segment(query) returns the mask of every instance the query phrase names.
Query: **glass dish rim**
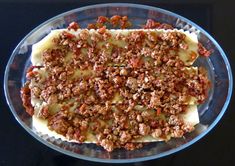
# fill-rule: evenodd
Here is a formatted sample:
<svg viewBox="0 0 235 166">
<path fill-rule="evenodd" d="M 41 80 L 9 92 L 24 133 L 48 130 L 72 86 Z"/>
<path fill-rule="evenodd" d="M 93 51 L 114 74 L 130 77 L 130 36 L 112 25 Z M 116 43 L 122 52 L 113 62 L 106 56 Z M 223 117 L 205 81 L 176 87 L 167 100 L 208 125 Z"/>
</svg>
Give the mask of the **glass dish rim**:
<svg viewBox="0 0 235 166">
<path fill-rule="evenodd" d="M 161 8 L 138 4 L 128 3 L 105 3 L 99 4 L 91 5 L 73 9 L 53 17 L 42 23 L 28 33 L 20 42 L 15 48 L 12 53 L 9 59 L 5 70 L 4 79 L 4 91 L 7 103 L 11 111 L 15 118 L 22 127 L 32 136 L 45 145 L 59 152 L 76 158 L 81 159 L 87 160 L 95 162 L 112 163 L 125 163 L 138 162 L 150 160 L 160 158 L 175 153 L 188 147 L 198 141 L 214 128 L 216 124 L 217 124 L 224 114 L 227 108 L 231 98 L 233 85 L 233 80 L 232 71 L 228 60 L 226 55 L 223 50 L 217 42 L 209 33 L 193 22 L 186 18 L 182 16 L 167 10 Z M 9 95 L 8 90 L 8 79 L 10 66 L 15 56 L 13 56 L 18 49 L 19 46 L 33 33 L 48 23 L 56 19 L 69 14 L 76 12 L 93 8 L 108 7 L 106 6 L 115 7 L 126 7 L 126 6 L 130 7 L 146 9 L 151 10 L 157 10 L 165 14 L 174 16 L 186 22 L 195 27 L 207 36 L 215 45 L 218 49 L 226 65 L 228 73 L 229 84 L 227 97 L 222 109 L 220 113 L 206 131 L 203 132 L 199 135 L 194 138 L 190 141 L 176 148 L 166 151 L 162 153 L 150 156 L 143 157 L 131 159 L 104 159 L 98 158 L 77 154 L 68 150 L 62 149 L 55 145 L 43 139 L 32 131 L 28 126 L 23 123 L 16 113 Z"/>
</svg>

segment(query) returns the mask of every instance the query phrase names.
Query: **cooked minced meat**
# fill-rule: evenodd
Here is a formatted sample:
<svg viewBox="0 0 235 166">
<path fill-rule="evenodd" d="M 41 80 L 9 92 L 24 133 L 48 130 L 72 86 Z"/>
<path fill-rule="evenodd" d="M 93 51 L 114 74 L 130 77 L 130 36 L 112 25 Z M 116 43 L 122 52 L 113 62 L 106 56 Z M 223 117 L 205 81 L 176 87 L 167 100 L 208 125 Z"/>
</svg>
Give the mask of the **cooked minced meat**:
<svg viewBox="0 0 235 166">
<path fill-rule="evenodd" d="M 180 48 L 187 49 L 187 45 L 184 43 L 185 35 L 176 31 L 167 32 L 157 36 L 154 32 L 150 33 L 145 33 L 140 30 L 130 33 L 126 36 L 119 34 L 115 37 L 128 43 L 124 48 L 114 44 L 108 44 L 103 48 L 97 48 L 99 42 L 108 40 L 111 35 L 107 29 L 102 26 L 107 22 L 113 25 L 118 25 L 120 22 L 122 29 L 130 25 L 126 17 L 116 16 L 110 19 L 105 17 L 99 17 L 98 24 L 90 24 L 89 28 L 100 28 L 97 34 L 92 36 L 85 30 L 79 34 L 79 38 L 68 31 L 61 33 L 59 37 L 53 40 L 56 47 L 45 50 L 42 54 L 43 63 L 47 73 L 47 78 L 41 83 L 42 87 L 31 87 L 31 92 L 28 83 L 22 90 L 22 99 L 27 112 L 32 116 L 34 111 L 30 101 L 31 94 L 37 97 L 49 104 L 69 102 L 58 111 L 50 113 L 48 105 L 41 109 L 39 116 L 48 120 L 48 128 L 69 138 L 82 142 L 86 139 L 88 131 L 94 133 L 99 145 L 103 146 L 107 151 L 122 147 L 131 150 L 142 147 L 140 143 L 134 143 L 135 140 L 144 136 L 150 135 L 155 138 L 182 137 L 186 132 L 190 132 L 194 129 L 192 125 L 184 123 L 179 114 L 185 112 L 187 107 L 186 104 L 190 97 L 194 97 L 197 101 L 201 103 L 206 100 L 209 83 L 206 73 L 201 68 L 198 72 L 188 72 L 184 64 L 177 55 Z M 157 23 L 152 20 L 149 20 L 144 28 L 154 28 L 173 29 L 170 25 Z M 32 69 L 27 73 L 29 80 L 40 81 L 39 75 Z M 67 30 L 77 30 L 80 26 L 75 23 L 71 23 Z M 80 77 L 75 77 L 77 70 L 84 71 L 90 71 L 90 73 L 85 73 Z M 200 46 L 200 54 L 209 54 L 204 47 Z M 119 98 L 118 103 L 113 103 L 113 99 L 117 94 Z M 69 61 L 67 57 L 68 52 L 73 52 Z M 139 105 L 146 109 L 142 111 L 137 109 Z M 111 50 L 112 57 L 108 56 Z M 75 108 L 72 112 L 69 108 Z M 86 50 L 86 54 L 82 53 Z M 88 37 L 90 41 L 88 44 Z"/>
</svg>

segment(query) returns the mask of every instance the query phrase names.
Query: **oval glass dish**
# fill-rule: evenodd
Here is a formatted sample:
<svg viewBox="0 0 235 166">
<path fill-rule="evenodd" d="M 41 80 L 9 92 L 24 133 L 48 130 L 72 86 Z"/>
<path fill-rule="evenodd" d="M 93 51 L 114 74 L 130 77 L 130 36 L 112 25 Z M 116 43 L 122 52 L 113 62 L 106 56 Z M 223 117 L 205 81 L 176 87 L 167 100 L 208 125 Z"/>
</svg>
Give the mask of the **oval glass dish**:
<svg viewBox="0 0 235 166">
<path fill-rule="evenodd" d="M 171 12 L 157 8 L 148 6 L 123 3 L 125 4 L 103 4 L 84 7 L 72 10 L 68 12 L 59 15 L 43 23 L 29 33 L 17 46 L 13 52 L 6 67 L 4 81 L 4 87 L 6 99 L 11 110 L 16 119 L 25 130 L 42 143 L 53 149 L 70 156 L 91 161 L 117 163 L 136 162 L 159 158 L 176 152 L 188 147 L 206 135 L 218 122 L 226 110 L 230 100 L 232 91 L 232 75 L 230 65 L 225 54 L 217 42 L 204 30 L 194 23 L 187 19 Z M 33 130 L 31 118 L 25 111 L 22 105 L 20 94 L 20 90 L 26 80 L 25 76 L 27 68 L 31 65 L 30 58 L 32 46 L 44 37 L 53 29 L 66 28 L 70 22 L 75 21 L 79 23 L 83 29 L 90 23 L 95 22 L 98 16 L 105 16 L 109 17 L 115 15 L 127 15 L 133 24 L 133 28 L 140 28 L 145 23 L 147 19 L 153 19 L 156 21 L 173 25 L 174 27 L 196 33 L 199 41 L 209 50 L 213 51 L 209 58 L 199 57 L 195 64 L 197 66 L 204 66 L 208 71 L 208 75 L 212 84 L 207 101 L 198 107 L 200 120 L 200 124 L 196 125 L 195 130 L 191 133 L 180 139 L 173 139 L 167 142 L 161 142 L 149 143 L 142 148 L 133 151 L 129 151 L 122 149 L 117 149 L 110 153 L 94 144 L 79 144 L 64 142 L 60 140 L 56 140 L 47 136 L 40 135 Z"/>
</svg>

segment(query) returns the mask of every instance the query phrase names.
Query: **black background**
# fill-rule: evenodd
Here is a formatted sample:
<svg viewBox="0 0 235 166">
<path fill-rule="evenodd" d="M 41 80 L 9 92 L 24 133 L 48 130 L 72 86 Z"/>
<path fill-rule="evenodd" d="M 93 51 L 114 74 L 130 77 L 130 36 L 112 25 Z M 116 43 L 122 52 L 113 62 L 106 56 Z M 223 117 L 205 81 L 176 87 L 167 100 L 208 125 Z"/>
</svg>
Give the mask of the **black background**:
<svg viewBox="0 0 235 166">
<path fill-rule="evenodd" d="M 3 91 L 3 81 L 5 66 L 13 50 L 23 37 L 39 24 L 56 15 L 69 10 L 83 6 L 100 3 L 106 3 L 110 1 L 95 1 L 53 0 L 49 1 L 43 0 L 39 1 L 21 0 L 17 1 L 9 0 L 8 1 L 0 0 L 0 69 L 1 85 L 0 116 L 0 166 L 22 165 L 23 166 L 42 166 L 46 165 L 51 166 L 63 166 L 86 165 L 96 166 L 99 165 L 109 165 L 106 164 L 90 162 L 69 157 L 59 153 L 47 147 L 36 140 L 25 131 L 17 122 L 11 113 L 9 108 L 6 103 Z M 229 58 L 231 66 L 234 70 L 235 56 L 235 10 L 231 0 L 231 2 L 224 0 L 220 1 L 210 0 L 199 1 L 201 0 L 187 2 L 179 0 L 165 1 L 139 1 L 135 0 L 129 1 L 119 1 L 113 0 L 110 2 L 127 2 L 144 4 L 163 8 L 177 13 L 193 21 L 209 32 L 220 44 Z M 160 159 L 137 163 L 122 165 L 135 165 L 139 166 L 146 165 L 161 165 L 165 166 L 169 165 L 173 166 L 178 165 L 201 165 L 235 165 L 235 130 L 234 97 L 232 99 L 226 113 L 216 127 L 207 135 L 189 148 L 172 155 Z"/>
</svg>

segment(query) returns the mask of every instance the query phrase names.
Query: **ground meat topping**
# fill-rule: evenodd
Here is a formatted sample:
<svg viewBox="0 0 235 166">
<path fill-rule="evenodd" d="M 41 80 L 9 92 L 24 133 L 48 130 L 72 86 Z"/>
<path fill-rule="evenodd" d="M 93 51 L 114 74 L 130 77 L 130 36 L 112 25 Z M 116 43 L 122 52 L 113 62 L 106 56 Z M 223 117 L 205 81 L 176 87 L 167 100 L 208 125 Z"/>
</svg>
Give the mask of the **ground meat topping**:
<svg viewBox="0 0 235 166">
<path fill-rule="evenodd" d="M 148 125 L 141 123 L 139 125 L 139 134 L 143 135 L 144 136 L 148 135 L 150 130 L 150 127 Z"/>
<path fill-rule="evenodd" d="M 31 92 L 29 88 L 29 82 L 27 82 L 21 90 L 21 96 L 23 104 L 23 105 L 25 108 L 27 113 L 32 116 L 34 113 L 34 109 L 32 105 L 31 104 Z"/>
<path fill-rule="evenodd" d="M 187 104 L 192 97 L 199 103 L 205 102 L 207 96 L 208 88 L 210 83 L 204 70 L 200 68 L 197 73 L 189 66 L 190 73 L 186 68 L 188 67 L 184 63 L 178 56 L 179 49 L 187 50 L 188 46 L 185 42 L 185 34 L 175 31 L 171 31 L 160 34 L 154 32 L 134 31 L 126 35 L 118 34 L 114 35 L 109 32 L 108 27 L 119 27 L 123 29 L 129 27 L 130 23 L 126 16 L 119 16 L 117 15 L 110 18 L 100 16 L 95 24 L 90 24 L 87 29 L 98 29 L 92 33 L 88 30 L 83 30 L 77 35 L 72 33 L 81 27 L 75 22 L 69 24 L 67 31 L 63 31 L 57 38 L 53 39 L 56 48 L 50 48 L 41 53 L 44 66 L 32 67 L 27 71 L 27 77 L 31 82 L 35 82 L 35 86 L 30 87 L 28 82 L 22 89 L 21 94 L 23 104 L 30 116 L 34 114 L 34 109 L 31 103 L 31 97 L 37 98 L 48 104 L 40 110 L 39 115 L 41 118 L 48 119 L 48 126 L 50 130 L 53 130 L 69 139 L 73 139 L 82 142 L 86 141 L 88 132 L 94 134 L 97 140 L 97 144 L 101 145 L 105 149 L 110 152 L 117 148 L 124 148 L 130 150 L 142 147 L 142 143 L 133 143 L 144 136 L 151 136 L 157 139 L 166 140 L 170 137 L 182 137 L 185 133 L 193 131 L 194 127 L 190 124 L 184 122 L 179 115 L 187 110 Z M 146 29 L 156 28 L 157 29 L 173 29 L 171 25 L 159 23 L 149 19 L 144 27 Z M 210 54 L 204 47 L 199 45 L 199 53 L 205 56 Z M 109 43 L 110 37 L 122 41 L 119 43 Z M 35 68 L 46 70 L 46 75 L 42 76 Z M 192 59 L 195 55 L 192 52 Z M 55 107 L 56 111 L 51 108 Z"/>
</svg>

